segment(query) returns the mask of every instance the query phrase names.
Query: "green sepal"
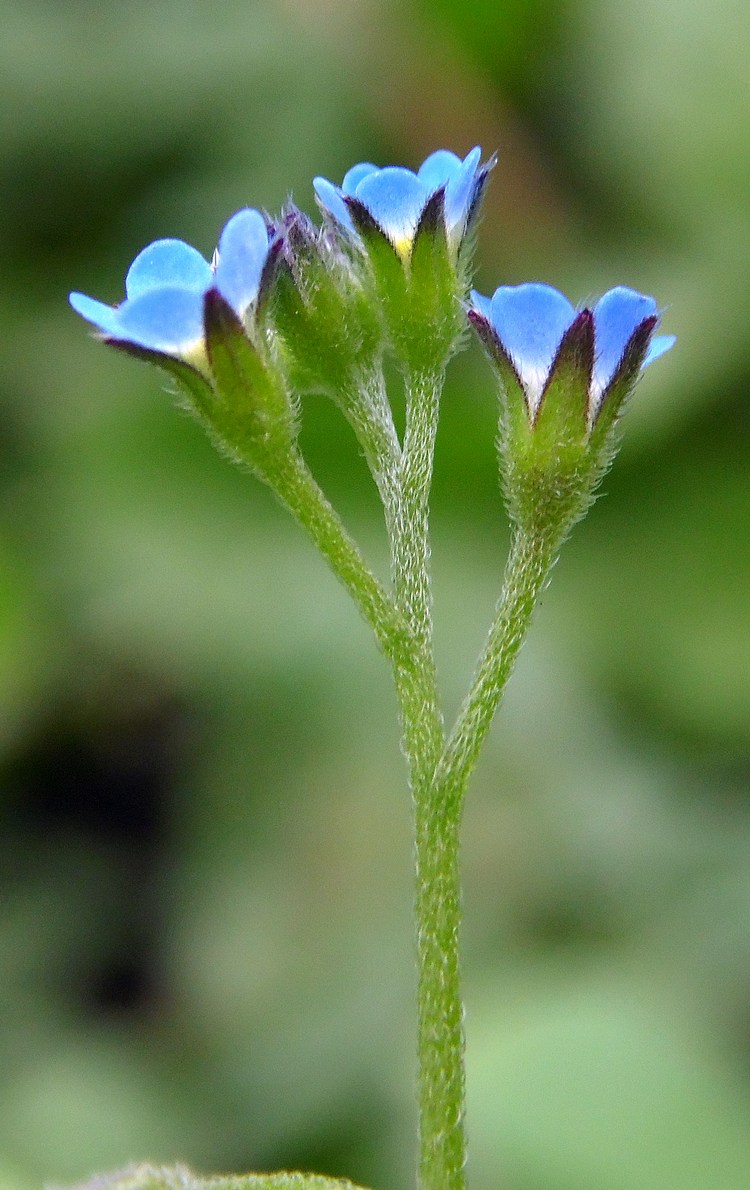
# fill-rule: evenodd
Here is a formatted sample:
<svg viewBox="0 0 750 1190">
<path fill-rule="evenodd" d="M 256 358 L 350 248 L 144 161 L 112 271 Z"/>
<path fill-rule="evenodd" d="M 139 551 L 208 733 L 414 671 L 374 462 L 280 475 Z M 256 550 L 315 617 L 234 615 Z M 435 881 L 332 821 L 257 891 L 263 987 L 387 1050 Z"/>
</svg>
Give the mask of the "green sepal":
<svg viewBox="0 0 750 1190">
<path fill-rule="evenodd" d="M 160 1167 L 144 1163 L 131 1165 L 119 1171 L 94 1177 L 88 1182 L 79 1184 L 74 1190 L 365 1190 L 347 1180 L 335 1179 L 313 1174 L 293 1172 L 261 1173 L 200 1177 L 184 1166 Z"/>
<path fill-rule="evenodd" d="M 213 390 L 210 383 L 204 374 L 187 362 L 169 355 L 139 346 L 128 341 L 106 338 L 102 340 L 108 345 L 136 359 L 155 365 L 163 370 L 174 380 L 185 395 L 186 399 L 183 403 L 185 407 L 194 412 L 202 419 L 208 420 L 215 399 Z"/>
<path fill-rule="evenodd" d="M 652 315 L 641 322 L 631 336 L 626 346 L 619 364 L 609 384 L 603 394 L 594 413 L 590 439 L 592 447 L 596 451 L 608 450 L 607 444 L 612 438 L 613 432 L 640 375 L 653 333 L 658 323 L 658 315 Z"/>
<path fill-rule="evenodd" d="M 499 381 L 501 411 L 498 445 L 501 485 L 512 521 L 526 531 L 560 536 L 575 523 L 588 507 L 602 471 L 602 460 L 589 441 L 588 403 L 594 356 L 593 318 L 589 310 L 581 312 L 564 334 L 538 402 L 534 405 L 492 325 L 476 310 L 469 311 L 469 316 L 495 366 Z"/>
<path fill-rule="evenodd" d="M 382 348 L 382 328 L 377 312 L 372 307 L 371 297 L 345 255 L 321 238 L 306 216 L 294 209 L 287 217 L 285 254 L 279 263 L 269 307 L 271 325 L 280 336 L 292 383 L 296 389 L 326 392 L 336 398 L 357 388 L 360 375 L 371 370 Z"/>
<path fill-rule="evenodd" d="M 481 205 L 491 172 L 497 162 L 497 155 L 493 154 L 487 163 L 478 171 L 473 195 L 458 253 L 459 264 L 467 276 L 470 271 L 472 258 L 474 253 Z M 468 281 L 468 276 L 464 279 Z"/>
<path fill-rule="evenodd" d="M 468 316 L 496 370 L 500 386 L 500 400 L 501 408 L 499 445 L 503 453 L 513 448 L 514 453 L 524 456 L 529 449 L 533 435 L 532 414 L 528 401 L 528 397 L 512 361 L 505 351 L 491 323 L 475 309 L 469 309 Z"/>
<path fill-rule="evenodd" d="M 594 359 L 594 329 L 593 316 L 590 310 L 583 310 L 575 319 L 564 335 L 557 352 L 538 404 L 532 415 L 534 430 L 534 450 L 539 458 L 547 458 L 559 465 L 566 456 L 575 460 L 586 447 L 588 435 L 588 402 Z"/>
<path fill-rule="evenodd" d="M 279 237 L 269 245 L 268 252 L 261 273 L 257 295 L 255 301 L 255 321 L 260 327 L 266 322 L 268 315 L 268 309 L 271 296 L 273 292 L 280 261 L 283 257 L 283 250 L 284 244 L 283 239 Z"/>
<path fill-rule="evenodd" d="M 441 188 L 431 196 L 423 211 L 415 233 L 409 265 L 409 302 L 411 321 L 407 348 L 410 368 L 425 371 L 435 368 L 435 361 L 447 361 L 464 331 L 464 321 L 460 301 L 464 288 L 451 255 L 445 224 L 445 191 Z"/>
<path fill-rule="evenodd" d="M 381 310 L 390 346 L 401 367 L 411 374 L 439 373 L 456 348 L 464 329 L 459 299 L 463 294 L 463 286 L 450 253 L 445 227 L 443 189 L 434 193 L 423 210 L 408 255 L 402 256 L 366 207 L 357 198 L 347 197 L 346 202 L 369 261 L 375 298 Z"/>
<path fill-rule="evenodd" d="M 296 438 L 295 412 L 280 372 L 269 358 L 250 340 L 241 321 L 216 289 L 210 289 L 204 298 L 204 322 L 207 352 L 216 396 L 211 412 L 211 426 L 225 447 L 238 457 L 264 471 L 267 462 L 286 454 Z"/>
<path fill-rule="evenodd" d="M 364 204 L 355 197 L 346 197 L 346 202 L 353 222 L 367 254 L 378 301 L 383 311 L 385 323 L 390 334 L 400 326 L 408 315 L 408 295 L 407 275 L 404 262 L 390 239 Z"/>
</svg>

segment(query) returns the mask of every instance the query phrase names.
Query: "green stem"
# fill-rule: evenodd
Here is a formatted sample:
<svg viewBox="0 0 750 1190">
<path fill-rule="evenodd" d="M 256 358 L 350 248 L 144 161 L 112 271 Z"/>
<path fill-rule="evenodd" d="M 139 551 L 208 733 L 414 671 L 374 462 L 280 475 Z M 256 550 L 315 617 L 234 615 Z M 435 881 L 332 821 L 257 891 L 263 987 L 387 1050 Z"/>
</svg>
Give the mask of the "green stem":
<svg viewBox="0 0 750 1190">
<path fill-rule="evenodd" d="M 422 1190 L 463 1190 L 465 1183 L 466 1144 L 464 1123 L 465 1099 L 463 1014 L 460 981 L 459 944 L 460 918 L 459 817 L 446 814 L 441 785 L 427 781 L 415 796 L 416 843 L 416 907 L 418 967 L 418 1096 L 419 1118 L 419 1185 Z"/>
<path fill-rule="evenodd" d="M 431 672 L 433 684 L 436 688 L 434 662 L 432 658 L 432 610 L 430 580 L 429 507 L 435 441 L 443 376 L 416 372 L 406 378 L 406 421 L 399 479 L 399 500 L 392 543 L 394 588 L 397 602 L 422 654 L 422 662 Z"/>
<path fill-rule="evenodd" d="M 441 758 L 437 775 L 438 783 L 450 791 L 451 813 L 459 815 L 466 785 L 502 697 L 519 651 L 527 633 L 535 607 L 565 535 L 563 531 L 528 533 L 515 529 L 507 562 L 503 588 L 494 619 L 478 662 L 471 688 L 460 709 Z"/>
<path fill-rule="evenodd" d="M 460 983 L 459 949 L 460 913 L 459 834 L 464 790 L 511 672 L 561 539 L 541 535 L 530 538 L 519 533 L 514 538 L 506 569 L 504 588 L 471 688 L 436 769 L 416 786 L 417 918 L 419 970 L 418 1010 L 419 1038 L 420 1190 L 464 1190 L 466 1149 L 464 1125 L 465 1093 L 463 1016 Z"/>
<path fill-rule="evenodd" d="M 378 366 L 362 377 L 361 386 L 352 391 L 344 391 L 339 394 L 339 403 L 351 425 L 363 450 L 370 470 L 379 492 L 383 506 L 390 540 L 394 541 L 396 512 L 399 501 L 400 470 L 402 462 L 402 452 L 394 424 L 383 375 L 382 368 Z"/>
<path fill-rule="evenodd" d="M 300 525 L 304 528 L 327 561 L 335 574 L 350 592 L 363 617 L 371 627 L 382 650 L 394 663 L 400 662 L 408 648 L 406 628 L 402 617 L 392 600 L 370 570 L 359 549 L 343 525 L 338 515 L 326 498 L 297 450 L 288 452 L 278 464 L 264 469 L 263 477 Z"/>
<path fill-rule="evenodd" d="M 435 771 L 445 742 L 439 703 L 432 637 L 429 528 L 429 502 L 442 375 L 418 373 L 406 378 L 407 415 L 394 516 L 390 524 L 394 590 L 397 604 L 410 630 L 412 650 L 409 664 L 394 667 L 402 717 L 403 745 L 408 762 L 415 821 L 418 1047 L 419 1183 L 422 1190 L 463 1190 L 465 1165 L 463 1035 L 459 974 L 459 922 L 458 823 L 449 821 L 443 813 L 441 789 L 435 784 Z"/>
</svg>

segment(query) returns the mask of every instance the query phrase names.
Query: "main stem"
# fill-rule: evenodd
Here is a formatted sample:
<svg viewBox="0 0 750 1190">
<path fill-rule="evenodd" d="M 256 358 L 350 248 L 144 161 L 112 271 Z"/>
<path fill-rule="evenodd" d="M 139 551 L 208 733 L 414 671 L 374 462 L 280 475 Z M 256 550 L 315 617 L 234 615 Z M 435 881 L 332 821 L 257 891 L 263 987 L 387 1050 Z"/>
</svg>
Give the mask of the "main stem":
<svg viewBox="0 0 750 1190">
<path fill-rule="evenodd" d="M 437 765 L 412 768 L 416 823 L 418 999 L 419 1114 L 420 1130 L 419 1182 L 421 1190 L 464 1190 L 466 1182 L 464 1039 L 459 956 L 460 912 L 459 834 L 463 799 L 468 779 L 501 698 L 559 545 L 559 537 L 515 535 L 506 568 L 504 588 L 470 691 Z M 420 734 L 410 721 L 425 715 L 424 737 L 429 737 L 430 714 L 418 698 L 404 702 L 405 737 Z"/>
<path fill-rule="evenodd" d="M 430 577 L 429 500 L 442 375 L 413 374 L 406 381 L 407 414 L 396 502 L 390 526 L 395 600 L 410 632 L 410 649 L 404 665 L 394 667 L 402 717 L 403 744 L 408 764 L 415 819 L 416 895 L 415 902 L 418 979 L 418 1064 L 419 1184 L 422 1190 L 463 1190 L 465 1165 L 463 1039 L 458 960 L 459 898 L 457 833 L 441 814 L 434 777 L 444 742 L 433 651 Z"/>
</svg>

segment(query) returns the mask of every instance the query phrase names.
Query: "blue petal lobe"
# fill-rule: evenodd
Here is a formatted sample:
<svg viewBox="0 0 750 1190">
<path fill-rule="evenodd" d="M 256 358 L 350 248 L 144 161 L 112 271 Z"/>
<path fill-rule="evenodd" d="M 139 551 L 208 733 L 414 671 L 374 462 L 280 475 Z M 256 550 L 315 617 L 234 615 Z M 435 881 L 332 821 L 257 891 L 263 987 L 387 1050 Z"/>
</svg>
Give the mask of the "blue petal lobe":
<svg viewBox="0 0 750 1190">
<path fill-rule="evenodd" d="M 442 149 L 434 152 L 426 158 L 417 172 L 417 176 L 424 184 L 430 193 L 447 184 L 450 179 L 456 175 L 462 164 L 461 159 L 451 151 Z"/>
<path fill-rule="evenodd" d="M 129 298 L 135 298 L 150 290 L 166 286 L 205 290 L 211 285 L 212 275 L 210 266 L 195 248 L 178 239 L 163 239 L 150 244 L 140 252 L 131 265 L 126 278 L 126 293 Z"/>
<path fill-rule="evenodd" d="M 666 353 L 673 346 L 676 341 L 676 336 L 672 335 L 660 335 L 653 338 L 650 344 L 642 365 L 644 368 Z"/>
<path fill-rule="evenodd" d="M 593 311 L 595 334 L 595 358 L 592 387 L 595 394 L 603 391 L 610 382 L 632 334 L 645 319 L 657 314 L 657 305 L 653 298 L 645 296 L 627 287 L 617 287 L 605 294 L 596 304 Z"/>
<path fill-rule="evenodd" d="M 105 335 L 112 336 L 118 334 L 119 322 L 119 310 L 80 293 L 74 292 L 69 295 L 69 302 L 72 308 L 85 319 L 94 325 Z"/>
<path fill-rule="evenodd" d="M 496 290 L 491 302 L 491 319 L 499 338 L 514 364 L 532 402 L 538 401 L 555 355 L 563 336 L 576 317 L 576 310 L 564 295 L 546 284 L 528 283 L 515 287 L 501 287 Z"/>
<path fill-rule="evenodd" d="M 201 343 L 204 336 L 203 323 L 203 292 L 197 289 L 186 289 L 178 287 L 165 287 L 161 289 L 152 289 L 125 303 L 118 309 L 119 316 L 114 336 L 143 347 L 173 355 L 187 355 Z"/>
<path fill-rule="evenodd" d="M 218 249 L 218 262 L 215 273 L 215 283 L 218 290 L 241 319 L 250 304 L 257 296 L 261 275 L 268 253 L 269 238 L 266 223 L 259 211 L 247 207 L 234 215 L 225 226 L 220 237 Z"/>
<path fill-rule="evenodd" d="M 457 232 L 459 236 L 462 234 L 475 191 L 477 168 L 481 159 L 481 148 L 476 147 L 467 156 L 449 182 L 446 191 L 445 215 L 447 230 Z"/>
<path fill-rule="evenodd" d="M 354 225 L 340 190 L 329 181 L 321 177 L 316 177 L 313 182 L 317 200 L 323 211 L 334 217 L 339 223 L 351 232 L 355 231 Z"/>
<path fill-rule="evenodd" d="M 357 164 L 350 168 L 344 177 L 341 188 L 342 193 L 349 196 L 354 196 L 356 193 L 356 188 L 365 177 L 372 173 L 377 172 L 378 167 L 371 163 L 366 162 Z"/>
<path fill-rule="evenodd" d="M 399 167 L 387 167 L 367 176 L 358 184 L 356 197 L 365 204 L 384 231 L 399 249 L 410 247 L 418 220 L 429 196 L 429 190 L 412 171 Z"/>
<path fill-rule="evenodd" d="M 483 317 L 492 324 L 492 303 L 491 299 L 482 295 L 473 289 L 470 294 L 471 306 Z"/>
</svg>

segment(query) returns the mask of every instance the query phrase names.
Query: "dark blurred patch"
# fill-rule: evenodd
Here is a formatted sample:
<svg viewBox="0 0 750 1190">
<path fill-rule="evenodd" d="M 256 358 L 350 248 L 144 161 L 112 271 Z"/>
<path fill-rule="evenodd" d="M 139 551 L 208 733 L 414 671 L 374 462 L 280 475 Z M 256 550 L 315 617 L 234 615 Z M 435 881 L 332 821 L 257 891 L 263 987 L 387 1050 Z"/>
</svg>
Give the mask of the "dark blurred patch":
<svg viewBox="0 0 750 1190">
<path fill-rule="evenodd" d="M 14 884 L 39 877 L 40 870 L 69 854 L 81 856 L 75 877 L 89 882 L 88 895 L 100 921 L 100 943 L 81 955 L 74 933 L 73 953 L 59 967 L 66 974 L 67 986 L 57 990 L 75 1011 L 86 1013 L 144 1013 L 161 998 L 159 952 L 162 926 L 163 868 L 169 850 L 171 811 L 176 783 L 187 761 L 191 716 L 176 693 L 153 687 L 148 680 L 129 673 L 117 683 L 85 690 L 71 707 L 55 707 L 51 716 L 8 762 L 0 778 L 11 803 L 13 847 L 23 860 L 1 868 Z M 70 892 L 75 879 L 70 876 L 60 898 L 81 894 Z M 91 930 L 91 920 L 79 921 L 81 930 Z M 90 860 L 98 855 L 101 866 Z"/>
<path fill-rule="evenodd" d="M 612 911 L 612 907 L 600 893 L 593 880 L 584 888 L 573 890 L 556 890 L 555 897 L 519 906 L 516 920 L 517 942 L 525 951 L 538 949 L 540 953 L 555 952 L 567 947 L 584 947 L 588 950 L 597 946 L 607 946 L 617 941 L 620 932 Z"/>
</svg>

